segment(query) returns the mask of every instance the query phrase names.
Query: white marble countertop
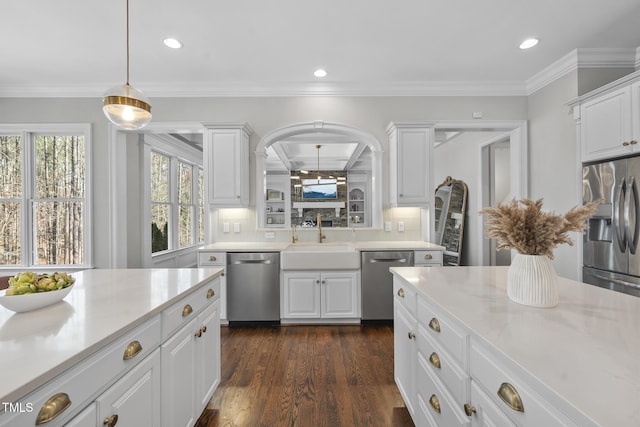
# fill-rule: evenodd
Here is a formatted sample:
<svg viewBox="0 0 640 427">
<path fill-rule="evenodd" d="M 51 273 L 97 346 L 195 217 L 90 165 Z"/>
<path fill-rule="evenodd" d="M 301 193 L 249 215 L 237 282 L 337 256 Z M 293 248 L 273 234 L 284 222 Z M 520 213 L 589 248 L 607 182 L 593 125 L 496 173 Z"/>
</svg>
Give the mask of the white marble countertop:
<svg viewBox="0 0 640 427">
<path fill-rule="evenodd" d="M 556 308 L 544 309 L 523 306 L 509 300 L 506 294 L 506 279 L 507 267 L 487 267 L 427 268 L 395 267 L 390 270 L 415 286 L 420 294 L 445 311 L 529 373 L 534 382 L 552 392 L 556 399 L 553 403 L 562 405 L 564 400 L 594 423 L 604 426 L 640 426 L 640 298 L 561 278 L 559 284 L 560 303 Z"/>
<path fill-rule="evenodd" d="M 0 306 L 0 402 L 14 402 L 69 368 L 73 367 L 76 363 L 157 314 L 180 298 L 198 289 L 200 285 L 220 274 L 221 268 L 187 268 L 183 269 L 97 269 L 72 273 L 76 279 L 74 288 L 63 301 L 38 310 L 22 313 L 15 313 Z"/>
<path fill-rule="evenodd" d="M 200 250 L 231 252 L 235 251 L 256 252 L 282 251 L 287 249 L 290 245 L 305 245 L 316 244 L 320 245 L 343 244 L 352 244 L 357 251 L 388 250 L 444 250 L 444 247 L 432 243 L 421 241 L 326 241 L 323 243 L 303 242 L 293 244 L 289 242 L 219 242 L 203 246 Z"/>
</svg>

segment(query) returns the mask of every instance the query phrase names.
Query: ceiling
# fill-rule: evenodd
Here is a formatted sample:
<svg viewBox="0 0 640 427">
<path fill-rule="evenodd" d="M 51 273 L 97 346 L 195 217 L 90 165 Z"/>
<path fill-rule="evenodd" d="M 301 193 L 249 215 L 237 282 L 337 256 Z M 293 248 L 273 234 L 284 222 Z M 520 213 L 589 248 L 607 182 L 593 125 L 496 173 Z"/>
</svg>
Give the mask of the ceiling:
<svg viewBox="0 0 640 427">
<path fill-rule="evenodd" d="M 130 83 L 150 96 L 248 96 L 305 94 L 398 95 L 424 94 L 443 88 L 473 91 L 483 87 L 486 92 L 525 93 L 527 80 L 577 48 L 636 48 L 640 46 L 640 0 L 389 0 L 278 0 L 190 1 L 130 0 Z M 125 0 L 96 1 L 76 0 L 6 1 L 2 3 L 0 96 L 101 96 L 108 88 L 126 81 Z M 170 35 L 181 40 L 185 46 L 177 51 L 166 48 L 161 41 Z M 526 51 L 518 49 L 520 42 L 531 36 L 541 39 L 539 45 Z M 317 79 L 311 73 L 320 66 L 329 72 L 325 79 Z"/>
</svg>

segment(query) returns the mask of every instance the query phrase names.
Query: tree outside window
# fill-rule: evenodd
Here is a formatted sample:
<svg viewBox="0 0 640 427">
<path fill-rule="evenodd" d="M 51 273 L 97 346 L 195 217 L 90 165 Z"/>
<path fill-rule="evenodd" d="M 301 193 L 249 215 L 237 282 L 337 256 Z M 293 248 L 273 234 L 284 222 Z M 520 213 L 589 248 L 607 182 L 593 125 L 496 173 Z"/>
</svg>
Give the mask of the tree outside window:
<svg viewBox="0 0 640 427">
<path fill-rule="evenodd" d="M 23 131 L 15 134 L 0 134 L 0 222 L 0 266 L 86 265 L 87 261 L 85 226 L 87 219 L 87 157 L 86 135 L 46 133 L 31 133 Z"/>
</svg>

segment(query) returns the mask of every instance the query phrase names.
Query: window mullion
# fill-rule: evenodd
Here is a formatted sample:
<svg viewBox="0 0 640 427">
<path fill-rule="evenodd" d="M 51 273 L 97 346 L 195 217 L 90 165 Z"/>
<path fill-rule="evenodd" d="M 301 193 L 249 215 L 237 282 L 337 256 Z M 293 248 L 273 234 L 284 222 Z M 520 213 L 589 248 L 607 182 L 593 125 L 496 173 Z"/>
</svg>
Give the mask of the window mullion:
<svg viewBox="0 0 640 427">
<path fill-rule="evenodd" d="M 174 250 L 179 249 L 179 197 L 178 184 L 179 180 L 178 165 L 178 158 L 175 156 L 170 156 L 169 196 L 170 204 L 170 223 L 169 227 L 170 233 L 169 249 Z"/>
<path fill-rule="evenodd" d="M 35 147 L 34 134 L 31 132 L 23 132 L 23 148 L 22 153 L 23 159 L 23 176 L 22 227 L 23 239 L 21 239 L 22 249 L 23 265 L 28 266 L 34 265 L 35 261 L 35 247 L 34 243 L 35 233 L 34 212 L 35 180 L 34 176 L 35 172 Z"/>
</svg>

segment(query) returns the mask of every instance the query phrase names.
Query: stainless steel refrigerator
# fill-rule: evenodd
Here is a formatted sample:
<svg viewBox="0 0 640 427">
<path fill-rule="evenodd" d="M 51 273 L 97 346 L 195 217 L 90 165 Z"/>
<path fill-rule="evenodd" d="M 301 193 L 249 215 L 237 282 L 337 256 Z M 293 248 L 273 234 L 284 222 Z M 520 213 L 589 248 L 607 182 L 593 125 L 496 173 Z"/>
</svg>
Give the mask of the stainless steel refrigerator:
<svg viewBox="0 0 640 427">
<path fill-rule="evenodd" d="M 640 216 L 639 182 L 640 178 L 640 157 L 631 157 L 583 165 L 583 203 L 604 199 L 598 210 L 589 220 L 589 228 L 584 232 L 583 273 L 583 281 L 590 284 L 633 295 L 640 296 L 640 252 L 639 248 Z"/>
</svg>

